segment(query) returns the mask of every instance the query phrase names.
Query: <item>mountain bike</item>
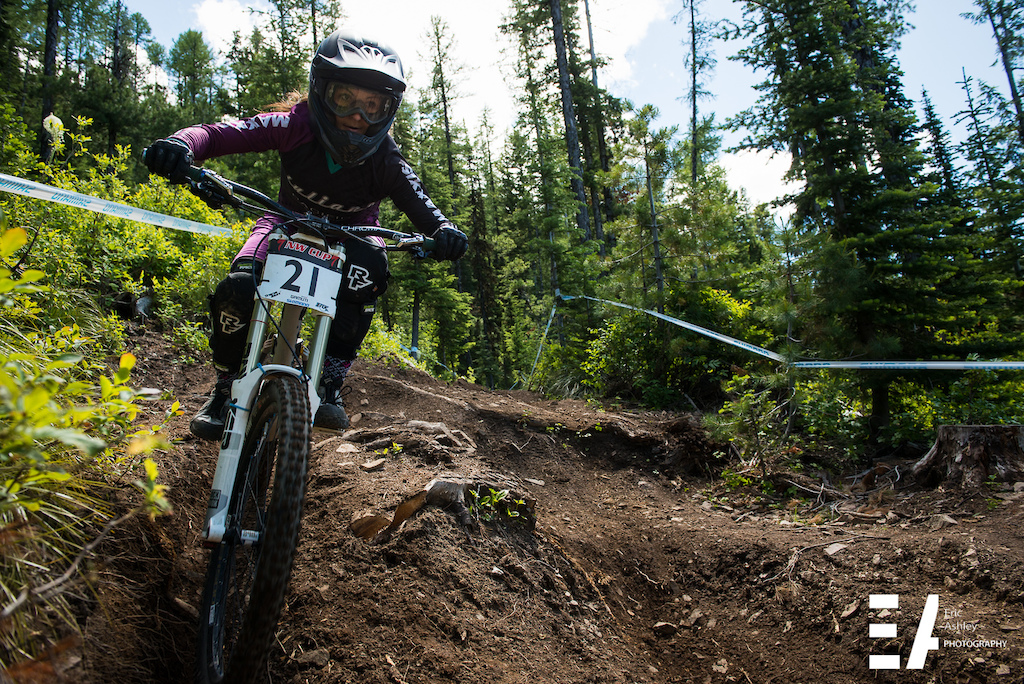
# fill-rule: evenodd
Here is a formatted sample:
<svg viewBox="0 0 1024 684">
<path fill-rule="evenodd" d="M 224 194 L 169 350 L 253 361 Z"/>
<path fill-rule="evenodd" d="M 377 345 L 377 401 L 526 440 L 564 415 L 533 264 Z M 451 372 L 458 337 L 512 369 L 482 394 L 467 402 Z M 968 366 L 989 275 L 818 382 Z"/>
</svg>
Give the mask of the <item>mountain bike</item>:
<svg viewBox="0 0 1024 684">
<path fill-rule="evenodd" d="M 322 400 L 317 393 L 345 257 L 345 241 L 382 237 L 388 251 L 407 251 L 424 258 L 434 246 L 430 238 L 371 226 L 338 226 L 318 217 L 293 212 L 258 191 L 194 166 L 187 178 L 192 191 L 214 208 L 229 206 L 252 213 L 273 213 L 285 222 L 268 237 L 268 254 L 259 277 L 243 366 L 234 380 L 202 537 L 204 545 L 212 549 L 201 601 L 196 660 L 196 681 L 201 684 L 253 682 L 265 670 L 269 651 L 284 601 L 298 540 L 313 419 Z M 308 345 L 300 337 L 307 314 L 315 317 Z"/>
</svg>

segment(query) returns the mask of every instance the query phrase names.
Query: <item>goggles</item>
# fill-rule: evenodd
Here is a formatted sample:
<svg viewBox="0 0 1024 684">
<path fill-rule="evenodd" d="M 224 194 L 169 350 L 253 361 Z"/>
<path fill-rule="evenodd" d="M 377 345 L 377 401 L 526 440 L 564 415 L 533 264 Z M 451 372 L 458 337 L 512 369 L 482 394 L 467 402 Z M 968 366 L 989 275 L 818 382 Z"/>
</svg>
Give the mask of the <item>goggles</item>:
<svg viewBox="0 0 1024 684">
<path fill-rule="evenodd" d="M 343 118 L 358 112 L 368 124 L 378 124 L 388 119 L 394 114 L 396 99 L 390 95 L 373 90 L 335 81 L 329 81 L 325 87 L 323 100 L 328 109 L 337 116 Z"/>
</svg>

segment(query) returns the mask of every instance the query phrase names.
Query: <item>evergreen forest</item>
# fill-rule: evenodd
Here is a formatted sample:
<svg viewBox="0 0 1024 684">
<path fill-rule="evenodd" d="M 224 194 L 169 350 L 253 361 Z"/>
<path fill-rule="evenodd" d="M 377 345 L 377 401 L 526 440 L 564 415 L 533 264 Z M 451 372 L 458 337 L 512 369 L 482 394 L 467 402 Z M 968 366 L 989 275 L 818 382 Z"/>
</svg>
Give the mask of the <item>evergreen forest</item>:
<svg viewBox="0 0 1024 684">
<path fill-rule="evenodd" d="M 423 28 L 423 51 L 431 56 L 432 73 L 418 74 L 391 133 L 439 208 L 470 236 L 469 253 L 456 264 L 393 259 L 391 283 L 361 356 L 400 355 L 438 377 L 648 409 L 697 413 L 747 464 L 779 453 L 851 464 L 929 445 L 939 424 L 998 424 L 1024 421 L 1022 372 L 1001 370 L 851 370 L 795 368 L 671 323 L 674 318 L 797 360 L 889 361 L 1024 360 L 1024 81 L 1024 2 L 979 0 L 964 21 L 987 26 L 1005 82 L 988 84 L 964 72 L 958 119 L 969 135 L 956 144 L 925 93 L 905 92 L 895 51 L 908 28 L 909 3 L 902 0 L 740 0 L 742 22 L 722 23 L 705 0 L 679 0 L 673 24 L 687 51 L 689 121 L 661 125 L 656 107 L 624 99 L 601 87 L 602 45 L 593 43 L 587 0 L 509 0 L 500 33 L 515 61 L 516 125 L 498 132 L 486 115 L 469 127 L 454 116 L 465 60 L 443 16 Z M 0 251 L 0 472 L 0 518 L 9 526 L 42 509 L 49 530 L 66 528 L 65 514 L 46 495 L 87 463 L 123 473 L 160 444 L 160 425 L 141 430 L 132 423 L 142 396 L 130 387 L 131 356 L 121 352 L 132 315 L 176 341 L 184 360 L 206 358 L 207 296 L 224 275 L 252 223 L 246 216 L 212 210 L 185 190 L 148 174 L 139 157 L 144 146 L 190 124 L 250 116 L 308 86 L 309 55 L 345 15 L 340 0 L 273 0 L 257 27 L 219 55 L 199 31 L 185 31 L 169 47 L 154 41 L 147 17 L 129 12 L 121 0 L 0 0 L 0 173 L 229 229 L 229 238 L 177 232 L 0 192 L 4 231 Z M 725 131 L 746 131 L 738 148 L 787 154 L 792 193 L 756 207 L 729 182 L 720 159 Z M 735 118 L 717 120 L 708 88 L 716 60 L 735 59 L 759 75 L 759 100 Z M 217 173 L 276 196 L 280 162 L 271 153 L 208 160 Z M 166 504 L 150 467 L 138 482 L 151 512 Z M 407 217 L 385 204 L 382 225 L 411 230 Z M 6 605 L 19 596 L 9 572 L 3 578 Z M 7 659 L 17 652 L 17 628 L 7 627 Z"/>
</svg>

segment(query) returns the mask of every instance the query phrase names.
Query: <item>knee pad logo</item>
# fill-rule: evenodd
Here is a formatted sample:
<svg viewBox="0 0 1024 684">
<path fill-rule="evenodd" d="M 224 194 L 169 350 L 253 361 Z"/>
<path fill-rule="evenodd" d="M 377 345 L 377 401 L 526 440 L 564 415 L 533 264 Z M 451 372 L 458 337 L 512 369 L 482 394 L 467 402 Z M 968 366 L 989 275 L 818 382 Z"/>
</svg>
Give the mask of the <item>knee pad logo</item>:
<svg viewBox="0 0 1024 684">
<path fill-rule="evenodd" d="M 219 319 L 219 325 L 222 332 L 229 335 L 238 332 L 244 328 L 244 322 L 239 318 L 227 312 L 221 312 Z"/>
<path fill-rule="evenodd" d="M 365 287 L 371 286 L 373 284 L 370 278 L 370 272 L 364 267 L 356 265 L 352 265 L 349 269 L 348 282 L 348 286 L 350 290 L 357 291 Z"/>
</svg>

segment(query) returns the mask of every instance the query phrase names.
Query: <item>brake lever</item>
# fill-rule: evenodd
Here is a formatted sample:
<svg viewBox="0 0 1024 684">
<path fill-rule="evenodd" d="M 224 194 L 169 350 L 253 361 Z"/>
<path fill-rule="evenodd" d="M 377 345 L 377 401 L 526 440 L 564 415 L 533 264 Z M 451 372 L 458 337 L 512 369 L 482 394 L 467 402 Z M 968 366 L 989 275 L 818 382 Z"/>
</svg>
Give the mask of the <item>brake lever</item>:
<svg viewBox="0 0 1024 684">
<path fill-rule="evenodd" d="M 397 250 L 408 252 L 413 258 L 424 259 L 429 256 L 433 247 L 433 240 L 422 235 L 415 234 L 399 239 L 396 245 Z"/>
<path fill-rule="evenodd" d="M 218 210 L 222 208 L 227 204 L 237 207 L 242 202 L 234 194 L 232 187 L 223 179 L 213 172 L 197 168 L 198 173 L 190 175 L 190 191 L 213 209 Z"/>
</svg>

